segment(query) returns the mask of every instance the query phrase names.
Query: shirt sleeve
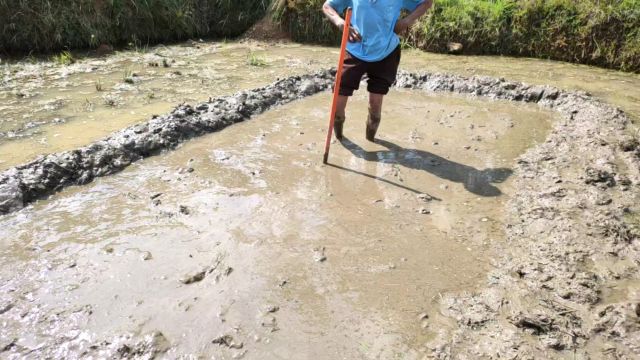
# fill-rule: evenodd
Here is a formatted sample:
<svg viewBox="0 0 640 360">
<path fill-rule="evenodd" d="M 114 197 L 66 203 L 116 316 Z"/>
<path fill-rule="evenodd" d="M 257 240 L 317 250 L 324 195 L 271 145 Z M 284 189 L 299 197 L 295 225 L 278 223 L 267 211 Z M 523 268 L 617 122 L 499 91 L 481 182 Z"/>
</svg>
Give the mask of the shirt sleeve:
<svg viewBox="0 0 640 360">
<path fill-rule="evenodd" d="M 339 13 L 340 13 L 344 12 L 347 7 L 353 7 L 352 0 L 328 0 L 325 2 L 329 5 Z"/>
<path fill-rule="evenodd" d="M 420 5 L 425 1 L 423 0 L 403 0 L 403 6 L 402 4 L 403 9 L 405 9 L 411 12 L 412 12 Z"/>
</svg>

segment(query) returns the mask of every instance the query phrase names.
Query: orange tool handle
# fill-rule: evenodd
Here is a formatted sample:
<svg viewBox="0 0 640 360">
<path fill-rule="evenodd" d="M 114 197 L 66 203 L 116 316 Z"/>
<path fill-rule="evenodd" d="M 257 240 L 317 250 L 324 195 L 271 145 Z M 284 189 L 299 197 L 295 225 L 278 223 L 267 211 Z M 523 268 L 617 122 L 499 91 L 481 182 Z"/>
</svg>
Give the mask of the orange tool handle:
<svg viewBox="0 0 640 360">
<path fill-rule="evenodd" d="M 329 127 L 326 140 L 323 163 L 327 164 L 335 119 L 338 97 L 341 84 L 344 60 L 347 46 L 351 21 L 352 9 L 348 8 L 346 12 L 341 45 L 338 67 L 337 71 L 332 104 Z"/>
</svg>

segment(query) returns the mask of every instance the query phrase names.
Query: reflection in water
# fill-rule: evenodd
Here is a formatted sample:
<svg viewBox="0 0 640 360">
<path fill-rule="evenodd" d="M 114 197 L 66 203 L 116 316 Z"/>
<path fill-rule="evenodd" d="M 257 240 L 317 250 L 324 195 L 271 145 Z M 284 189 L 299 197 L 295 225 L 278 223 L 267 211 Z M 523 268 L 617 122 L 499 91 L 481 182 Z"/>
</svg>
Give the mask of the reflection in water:
<svg viewBox="0 0 640 360">
<path fill-rule="evenodd" d="M 383 151 L 366 151 L 358 145 L 343 137 L 342 144 L 357 157 L 370 161 L 376 161 L 384 163 L 397 164 L 413 169 L 422 170 L 447 180 L 464 184 L 465 189 L 477 195 L 489 197 L 498 196 L 503 193 L 491 183 L 503 183 L 513 172 L 510 168 L 500 168 L 479 170 L 473 167 L 458 163 L 426 151 L 415 149 L 407 149 L 388 141 L 378 139 L 374 141 L 390 150 Z"/>
</svg>

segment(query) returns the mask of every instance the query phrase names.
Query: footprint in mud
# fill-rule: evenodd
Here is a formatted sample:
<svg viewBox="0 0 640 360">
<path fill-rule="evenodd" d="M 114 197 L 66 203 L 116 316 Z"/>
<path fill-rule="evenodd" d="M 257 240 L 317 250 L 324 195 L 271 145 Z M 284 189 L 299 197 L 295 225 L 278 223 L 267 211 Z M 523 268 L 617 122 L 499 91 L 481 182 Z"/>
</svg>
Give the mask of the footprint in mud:
<svg viewBox="0 0 640 360">
<path fill-rule="evenodd" d="M 395 165 L 400 165 L 411 169 L 422 170 L 446 180 L 463 184 L 465 189 L 477 195 L 488 197 L 494 197 L 503 194 L 493 183 L 503 183 L 513 172 L 510 168 L 500 168 L 479 170 L 473 167 L 455 162 L 426 151 L 417 149 L 408 149 L 384 140 L 376 139 L 375 143 L 385 147 L 389 150 L 377 151 L 367 151 L 345 137 L 341 142 L 345 148 L 357 157 L 369 161 L 378 161 Z"/>
</svg>

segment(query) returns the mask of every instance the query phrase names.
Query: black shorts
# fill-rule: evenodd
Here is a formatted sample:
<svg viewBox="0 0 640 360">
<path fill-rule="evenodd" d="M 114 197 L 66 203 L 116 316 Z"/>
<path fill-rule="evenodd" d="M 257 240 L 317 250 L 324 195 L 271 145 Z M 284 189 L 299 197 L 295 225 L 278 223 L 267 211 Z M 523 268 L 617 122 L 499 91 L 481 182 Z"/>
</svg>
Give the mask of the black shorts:
<svg viewBox="0 0 640 360">
<path fill-rule="evenodd" d="M 401 50 L 399 45 L 392 53 L 382 60 L 375 62 L 368 62 L 358 59 L 347 52 L 345 56 L 340 90 L 339 94 L 345 96 L 351 96 L 355 90 L 358 90 L 360 82 L 365 74 L 367 75 L 367 89 L 370 93 L 386 95 L 389 91 L 389 89 L 396 79 L 397 72 L 401 56 Z"/>
</svg>

